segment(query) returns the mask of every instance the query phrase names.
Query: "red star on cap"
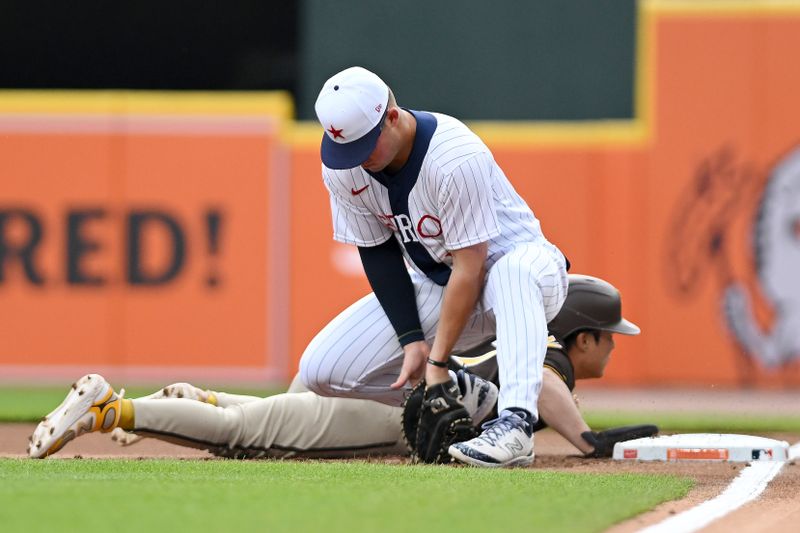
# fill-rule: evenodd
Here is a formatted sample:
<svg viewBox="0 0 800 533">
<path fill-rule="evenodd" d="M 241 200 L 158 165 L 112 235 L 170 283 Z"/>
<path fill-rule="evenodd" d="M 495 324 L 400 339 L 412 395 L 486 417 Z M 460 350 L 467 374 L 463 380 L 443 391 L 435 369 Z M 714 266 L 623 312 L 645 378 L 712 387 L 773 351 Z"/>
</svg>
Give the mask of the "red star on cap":
<svg viewBox="0 0 800 533">
<path fill-rule="evenodd" d="M 335 128 L 331 125 L 329 130 L 326 131 L 330 132 L 333 136 L 334 141 L 335 139 L 340 138 L 345 139 L 345 137 L 341 134 L 342 130 L 343 129 L 337 129 Z"/>
</svg>

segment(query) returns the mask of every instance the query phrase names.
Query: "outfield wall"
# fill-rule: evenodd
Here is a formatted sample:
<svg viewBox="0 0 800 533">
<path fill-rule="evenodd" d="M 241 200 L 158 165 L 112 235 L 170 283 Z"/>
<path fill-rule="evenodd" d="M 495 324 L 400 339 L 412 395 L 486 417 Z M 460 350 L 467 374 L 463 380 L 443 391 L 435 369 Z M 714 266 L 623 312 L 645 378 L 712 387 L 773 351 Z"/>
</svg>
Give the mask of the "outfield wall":
<svg viewBox="0 0 800 533">
<path fill-rule="evenodd" d="M 3 178 L 0 207 L 2 297 L 0 362 L 5 376 L 77 374 L 89 368 L 145 379 L 181 374 L 230 379 L 287 379 L 288 356 L 284 333 L 289 300 L 285 279 L 289 157 L 278 137 L 293 109 L 286 94 L 265 94 L 37 93 L 13 92 L 0 96 L 0 167 Z"/>
<path fill-rule="evenodd" d="M 319 178 L 318 126 L 291 122 L 292 104 L 286 95 L 111 93 L 7 93 L 0 95 L 0 180 L 0 376 L 5 379 L 61 378 L 92 369 L 132 379 L 287 380 L 305 345 L 332 316 L 367 290 L 355 250 L 332 242 L 326 194 Z M 626 315 L 644 329 L 640 338 L 621 338 L 605 384 L 800 387 L 800 224 L 800 68 L 800 2 L 646 2 L 640 7 L 634 120 L 564 123 L 474 123 L 509 177 L 541 219 L 545 233 L 565 251 L 577 271 L 607 278 L 623 291 Z"/>
</svg>

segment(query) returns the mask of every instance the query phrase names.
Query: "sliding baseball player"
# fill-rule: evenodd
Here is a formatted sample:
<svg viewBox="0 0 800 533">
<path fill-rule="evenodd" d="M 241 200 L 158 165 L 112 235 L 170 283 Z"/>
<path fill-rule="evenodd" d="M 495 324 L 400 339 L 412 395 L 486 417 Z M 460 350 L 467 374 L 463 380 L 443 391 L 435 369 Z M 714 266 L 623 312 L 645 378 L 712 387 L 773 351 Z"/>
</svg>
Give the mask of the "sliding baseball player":
<svg viewBox="0 0 800 533">
<path fill-rule="evenodd" d="M 409 453 L 400 425 L 402 408 L 369 400 L 325 397 L 307 391 L 296 377 L 287 393 L 264 398 L 204 390 L 187 383 L 172 384 L 147 397 L 129 400 L 118 395 L 102 377 L 96 374 L 80 378 L 63 403 L 47 416 L 34 431 L 29 447 L 30 457 L 44 457 L 56 452 L 73 438 L 85 432 L 113 430 L 112 437 L 123 445 L 131 445 L 143 437 L 152 437 L 191 447 L 205 449 L 218 456 L 245 458 L 264 457 L 354 457 L 370 455 Z M 612 334 L 637 335 L 640 329 L 622 317 L 619 292 L 607 282 L 587 276 L 571 275 L 569 293 L 559 314 L 549 325 L 552 338 L 546 354 L 543 389 L 539 399 L 540 420 L 535 430 L 550 425 L 585 455 L 609 456 L 614 442 L 643 435 L 627 433 L 592 432 L 581 416 L 571 394 L 577 380 L 601 377 L 614 347 Z M 457 381 L 466 393 L 464 398 L 477 423 L 491 415 L 497 400 L 497 388 L 484 385 L 497 377 L 497 365 L 491 345 L 485 345 L 458 359 L 468 370 L 454 372 Z M 122 413 L 126 405 L 130 414 Z"/>
</svg>

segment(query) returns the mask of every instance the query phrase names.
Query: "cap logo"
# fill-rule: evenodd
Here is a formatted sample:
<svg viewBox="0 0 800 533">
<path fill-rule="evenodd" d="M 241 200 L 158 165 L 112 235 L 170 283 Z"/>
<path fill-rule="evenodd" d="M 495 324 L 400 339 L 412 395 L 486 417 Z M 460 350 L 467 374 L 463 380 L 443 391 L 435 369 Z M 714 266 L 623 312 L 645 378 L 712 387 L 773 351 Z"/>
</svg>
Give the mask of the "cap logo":
<svg viewBox="0 0 800 533">
<path fill-rule="evenodd" d="M 380 104 L 376 106 L 375 109 L 376 112 L 380 113 L 383 108 L 382 104 Z"/>
<path fill-rule="evenodd" d="M 332 135 L 334 140 L 338 138 L 345 139 L 345 138 L 342 134 L 342 129 L 336 129 L 332 124 L 329 129 L 327 131 Z"/>
</svg>

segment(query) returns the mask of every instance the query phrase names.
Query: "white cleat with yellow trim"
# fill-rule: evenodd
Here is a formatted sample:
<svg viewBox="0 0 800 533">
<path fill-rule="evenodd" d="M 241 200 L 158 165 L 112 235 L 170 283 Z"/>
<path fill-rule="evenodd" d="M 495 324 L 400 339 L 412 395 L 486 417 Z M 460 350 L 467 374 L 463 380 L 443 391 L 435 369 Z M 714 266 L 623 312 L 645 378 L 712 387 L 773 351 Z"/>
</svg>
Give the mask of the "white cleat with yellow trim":
<svg viewBox="0 0 800 533">
<path fill-rule="evenodd" d="M 124 389 L 118 395 L 102 376 L 95 374 L 88 374 L 73 384 L 72 389 L 61 404 L 41 421 L 31 436 L 28 451 L 30 458 L 43 458 L 58 451 L 68 442 L 85 433 L 97 431 L 109 432 L 118 424 L 120 416 L 121 400 L 124 394 Z"/>
</svg>

